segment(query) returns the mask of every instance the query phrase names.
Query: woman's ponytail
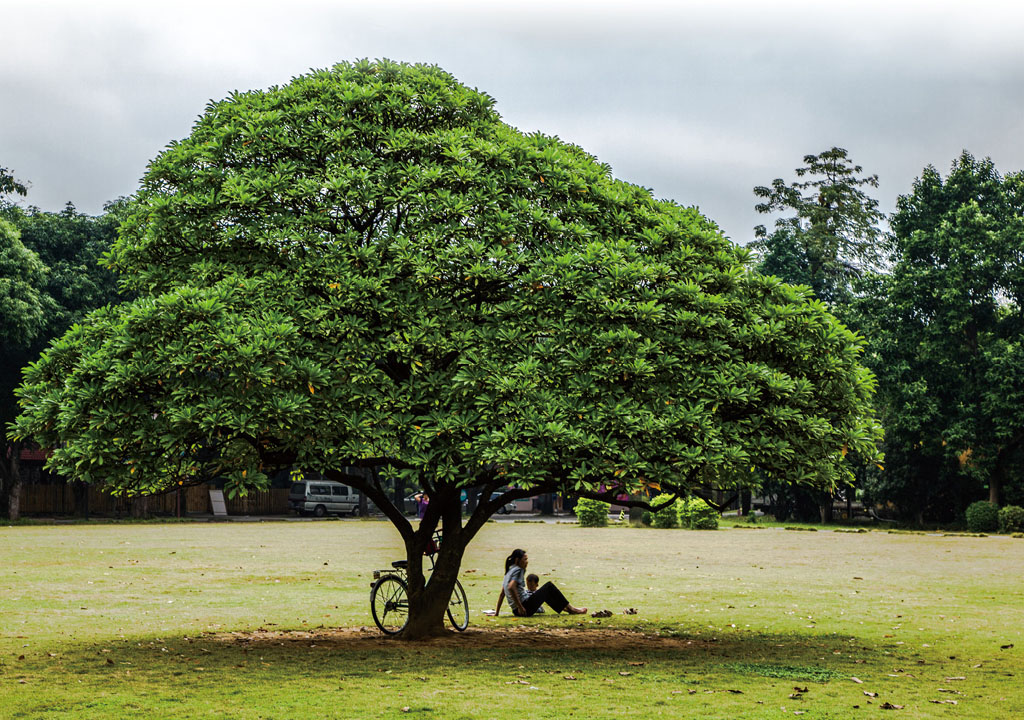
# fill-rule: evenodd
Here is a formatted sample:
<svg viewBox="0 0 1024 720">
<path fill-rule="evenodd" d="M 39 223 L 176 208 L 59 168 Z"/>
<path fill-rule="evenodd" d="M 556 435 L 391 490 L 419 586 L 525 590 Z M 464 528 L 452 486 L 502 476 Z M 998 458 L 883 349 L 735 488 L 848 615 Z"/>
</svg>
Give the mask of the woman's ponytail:
<svg viewBox="0 0 1024 720">
<path fill-rule="evenodd" d="M 505 573 L 507 574 L 509 570 L 512 565 L 517 563 L 519 559 L 527 553 L 521 549 L 516 549 L 505 559 Z"/>
</svg>

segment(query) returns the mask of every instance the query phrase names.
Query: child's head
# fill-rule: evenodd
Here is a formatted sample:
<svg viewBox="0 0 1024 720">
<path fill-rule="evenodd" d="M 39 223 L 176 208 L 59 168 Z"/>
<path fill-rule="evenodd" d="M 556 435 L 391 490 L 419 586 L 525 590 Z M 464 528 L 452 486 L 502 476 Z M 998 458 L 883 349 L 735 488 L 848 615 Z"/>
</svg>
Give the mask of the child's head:
<svg viewBox="0 0 1024 720">
<path fill-rule="evenodd" d="M 535 591 L 539 584 L 539 577 L 535 574 L 530 573 L 526 579 L 527 590 L 531 592 Z"/>
</svg>

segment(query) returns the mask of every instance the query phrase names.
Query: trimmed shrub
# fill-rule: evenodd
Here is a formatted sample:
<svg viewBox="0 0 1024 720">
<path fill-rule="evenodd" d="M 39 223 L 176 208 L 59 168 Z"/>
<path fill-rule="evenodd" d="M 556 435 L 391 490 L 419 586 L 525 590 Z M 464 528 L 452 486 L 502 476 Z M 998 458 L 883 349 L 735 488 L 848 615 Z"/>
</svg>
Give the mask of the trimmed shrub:
<svg viewBox="0 0 1024 720">
<path fill-rule="evenodd" d="M 608 525 L 608 515 L 610 508 L 610 504 L 605 502 L 586 498 L 580 498 L 575 507 L 575 512 L 579 523 L 581 527 L 603 527 Z"/>
<path fill-rule="evenodd" d="M 670 504 L 661 510 L 653 513 L 652 520 L 652 525 L 657 528 L 674 528 L 679 526 L 678 502 Z M 671 500 L 673 496 L 670 494 L 660 494 L 651 501 L 652 506 L 656 506 Z"/>
<path fill-rule="evenodd" d="M 999 527 L 999 511 L 996 505 L 987 501 L 977 501 L 968 506 L 966 510 L 966 521 L 969 532 L 989 532 L 996 531 Z"/>
<path fill-rule="evenodd" d="M 680 525 L 684 528 L 699 530 L 717 530 L 719 525 L 719 513 L 711 507 L 701 498 L 692 497 L 688 499 L 680 499 L 677 504 Z"/>
<path fill-rule="evenodd" d="M 1001 508 L 998 512 L 998 520 L 1000 532 L 1007 533 L 1012 533 L 1024 531 L 1024 508 L 1013 505 L 1008 505 Z"/>
</svg>

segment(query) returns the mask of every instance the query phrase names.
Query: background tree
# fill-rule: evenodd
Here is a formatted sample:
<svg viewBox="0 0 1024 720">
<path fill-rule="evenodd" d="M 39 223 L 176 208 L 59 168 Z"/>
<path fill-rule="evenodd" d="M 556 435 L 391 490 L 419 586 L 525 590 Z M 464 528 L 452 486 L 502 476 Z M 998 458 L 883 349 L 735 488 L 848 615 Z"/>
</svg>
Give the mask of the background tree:
<svg viewBox="0 0 1024 720">
<path fill-rule="evenodd" d="M 862 167 L 852 164 L 845 149 L 834 147 L 817 155 L 805 155 L 805 166 L 795 169 L 797 177 L 805 179 L 789 183 L 781 178 L 774 179 L 770 187 L 760 186 L 754 189 L 755 195 L 765 201 L 754 206 L 759 213 L 791 213 L 777 219 L 771 233 L 762 225 L 755 228 L 756 241 L 751 245 L 759 257 L 757 271 L 778 277 L 786 282 L 810 287 L 817 297 L 829 304 L 829 309 L 845 322 L 855 321 L 849 306 L 854 298 L 853 283 L 879 265 L 884 247 L 884 237 L 879 226 L 884 216 L 878 209 L 878 202 L 863 190 L 863 186 L 878 187 L 877 175 L 861 177 Z M 781 519 L 792 517 L 803 520 L 831 521 L 834 498 L 831 491 L 814 490 L 778 480 L 764 479 L 759 483 L 761 492 L 771 500 L 771 512 Z M 847 457 L 855 476 L 864 475 L 874 464 L 854 454 Z"/>
<path fill-rule="evenodd" d="M 863 191 L 863 186 L 878 187 L 877 175 L 859 177 L 863 167 L 852 164 L 845 149 L 834 147 L 817 155 L 805 155 L 805 166 L 795 169 L 797 177 L 806 179 L 789 183 L 778 177 L 770 186 L 754 187 L 754 194 L 765 201 L 755 206 L 758 213 L 794 213 L 777 219 L 771 233 L 762 225 L 755 227 L 755 248 L 760 254 L 762 271 L 777 275 L 785 280 L 809 285 L 820 299 L 834 304 L 849 298 L 851 280 L 869 269 L 877 266 L 881 258 L 881 223 L 885 215 L 878 210 L 878 202 Z"/>
<path fill-rule="evenodd" d="M 12 433 L 56 447 L 50 466 L 125 493 L 157 492 L 183 479 L 225 475 L 229 493 L 265 486 L 270 469 L 291 463 L 353 484 L 377 504 L 400 532 L 409 562 L 410 639 L 438 633 L 465 547 L 489 516 L 508 500 L 556 490 L 599 498 L 626 492 L 700 493 L 705 477 L 728 478 L 728 468 L 750 468 L 825 488 L 838 480 L 847 447 L 873 455 L 879 432 L 868 405 L 874 379 L 859 363 L 859 341 L 803 291 L 747 270 L 747 253 L 733 246 L 698 211 L 655 200 L 647 191 L 612 179 L 609 169 L 578 148 L 540 134 L 524 135 L 502 123 L 490 99 L 434 67 L 363 61 L 312 73 L 265 92 L 238 93 L 209 107 L 186 140 L 172 144 L 152 162 L 108 262 L 137 299 L 91 313 L 33 363 L 20 394 L 24 410 Z M 380 479 L 397 476 L 432 499 L 422 522 L 414 526 L 388 498 Z M 421 556 L 439 526 L 444 535 L 433 573 L 425 579 Z M 480 503 L 465 519 L 459 496 L 468 487 L 479 491 Z M 380 470 L 360 479 L 344 473 L 353 465 Z"/>
<path fill-rule="evenodd" d="M 16 205 L 11 196 L 16 195 L 23 197 L 27 195 L 27 187 L 21 182 L 14 178 L 13 174 L 8 168 L 0 167 L 0 212 L 6 212 Z"/>
<path fill-rule="evenodd" d="M 25 210 L 0 194 L 0 362 L 0 426 L 6 427 L 18 414 L 13 390 L 20 382 L 22 368 L 37 357 L 51 339 L 63 333 L 92 309 L 117 300 L 117 284 L 112 272 L 98 265 L 99 260 L 112 244 L 119 218 L 127 205 L 122 201 L 106 206 L 104 216 L 92 217 L 78 213 L 70 202 L 62 213 L 47 213 L 31 207 Z M 16 442 L 5 446 L 4 458 L 0 466 L 0 506 L 12 520 L 18 518 L 21 474 L 17 462 L 24 443 Z M 0 171 L 0 187 L 24 196 L 26 188 L 6 171 Z"/>
<path fill-rule="evenodd" d="M 961 512 L 987 484 L 989 499 L 997 504 L 1005 491 L 1017 502 L 1021 496 L 1022 445 L 1024 441 L 1024 257 L 1024 176 L 1019 173 L 1001 177 L 990 160 L 978 161 L 965 151 L 954 163 L 945 179 L 930 165 L 915 182 L 912 193 L 900 197 L 893 221 L 892 275 L 879 278 L 860 315 L 869 323 L 872 350 L 869 360 L 879 373 L 887 432 L 887 472 L 875 494 L 898 501 L 905 510 L 919 504 L 924 515 L 945 520 Z"/>
<path fill-rule="evenodd" d="M 53 303 L 42 289 L 46 276 L 46 268 L 36 255 L 21 242 L 19 230 L 6 218 L 16 206 L 9 198 L 10 194 L 25 195 L 26 189 L 6 168 L 0 168 L 0 358 L 15 356 L 26 349 L 44 328 L 48 311 Z M 5 443 L 4 457 L 0 459 L 0 498 L 6 499 L 9 489 L 17 488 L 15 480 L 20 481 L 20 443 L 10 447 Z M 14 417 L 13 386 L 17 383 L 15 368 L 3 367 L 0 391 L 0 419 L 6 424 Z M 14 515 L 17 520 L 17 503 L 14 504 Z"/>
</svg>

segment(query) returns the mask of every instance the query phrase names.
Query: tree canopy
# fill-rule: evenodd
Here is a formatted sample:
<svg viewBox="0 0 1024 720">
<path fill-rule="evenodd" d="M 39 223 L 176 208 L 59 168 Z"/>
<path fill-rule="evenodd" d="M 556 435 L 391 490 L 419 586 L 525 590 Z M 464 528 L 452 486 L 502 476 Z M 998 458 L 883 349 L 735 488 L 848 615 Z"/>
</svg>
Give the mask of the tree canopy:
<svg viewBox="0 0 1024 720">
<path fill-rule="evenodd" d="M 119 216 L 125 211 L 125 202 L 109 204 L 102 216 L 94 217 L 78 213 L 70 202 L 61 213 L 47 213 L 33 207 L 26 209 L 3 199 L 3 191 L 24 194 L 26 187 L 0 168 L 0 327 L 0 427 L 7 427 L 18 414 L 14 391 L 20 382 L 22 368 L 37 357 L 51 339 L 62 334 L 76 321 L 95 308 L 118 300 L 117 283 L 111 270 L 98 266 L 98 261 L 109 249 L 115 236 Z M 16 443 L 5 451 L 5 460 L 0 461 L 0 507 L 8 511 L 12 519 L 17 519 L 18 503 L 12 501 L 19 492 L 20 473 L 17 460 L 22 444 Z"/>
<path fill-rule="evenodd" d="M 889 449 L 884 493 L 901 503 L 941 517 L 942 508 L 962 508 L 977 497 L 977 488 L 987 485 L 992 502 L 999 502 L 1005 480 L 1017 477 L 1024 464 L 1024 361 L 1024 173 L 1000 176 L 990 159 L 979 161 L 965 151 L 954 163 L 946 179 L 930 165 L 915 182 L 911 193 L 901 197 L 891 223 L 893 232 L 892 273 L 880 278 L 859 312 L 872 339 L 870 361 L 880 375 Z M 1015 482 L 1013 500 L 1024 500 L 1024 488 Z"/>
<path fill-rule="evenodd" d="M 437 67 L 363 61 L 312 72 L 278 88 L 236 94 L 208 106 L 188 138 L 171 144 L 151 163 L 108 261 L 135 300 L 94 312 L 51 346 L 28 372 L 14 434 L 54 446 L 51 467 L 131 493 L 161 491 L 177 482 L 222 475 L 234 491 L 264 486 L 269 468 L 289 463 L 343 479 L 364 491 L 401 531 L 410 563 L 410 637 L 437 633 L 465 545 L 503 501 L 554 489 L 583 494 L 689 492 L 754 466 L 788 481 L 828 487 L 844 472 L 841 459 L 850 450 L 875 458 L 880 431 L 869 407 L 874 378 L 860 363 L 861 341 L 806 292 L 750 271 L 747 257 L 694 209 L 653 199 L 647 190 L 612 179 L 611 170 L 575 146 L 541 134 L 524 134 L 501 122 L 488 95 L 465 87 Z M 423 523 L 414 527 L 385 496 L 381 479 L 402 475 L 432 497 Z M 471 486 L 483 493 L 511 487 L 463 520 L 458 495 Z M 429 584 L 421 571 L 422 551 L 440 522 L 445 538 Z M 375 469 L 362 479 L 344 475 L 352 465 Z"/>
<path fill-rule="evenodd" d="M 754 194 L 765 201 L 756 205 L 757 212 L 767 214 L 781 211 L 795 213 L 777 219 L 771 233 L 762 225 L 755 227 L 756 247 L 761 253 L 761 271 L 810 286 L 821 300 L 833 302 L 849 299 L 850 282 L 865 271 L 876 268 L 882 257 L 880 222 L 885 218 L 876 201 L 861 188 L 878 186 L 878 175 L 858 177 L 863 168 L 852 163 L 845 149 L 834 147 L 817 155 L 807 155 L 803 158 L 805 165 L 795 170 L 797 177 L 806 179 L 787 183 L 779 177 L 769 186 L 754 187 Z"/>
<path fill-rule="evenodd" d="M 22 347 L 31 342 L 46 326 L 49 299 L 42 289 L 46 279 L 46 268 L 37 255 L 25 246 L 16 227 L 0 216 L 0 334 L 5 346 Z"/>
</svg>

